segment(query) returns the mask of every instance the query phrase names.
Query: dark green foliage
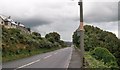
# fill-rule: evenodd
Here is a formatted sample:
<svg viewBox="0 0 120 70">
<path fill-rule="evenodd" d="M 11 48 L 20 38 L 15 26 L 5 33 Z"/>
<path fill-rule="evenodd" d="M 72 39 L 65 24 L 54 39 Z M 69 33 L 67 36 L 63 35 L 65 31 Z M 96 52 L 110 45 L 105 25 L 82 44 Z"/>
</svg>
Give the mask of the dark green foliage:
<svg viewBox="0 0 120 70">
<path fill-rule="evenodd" d="M 31 31 L 31 29 L 29 28 L 26 29 L 29 31 Z"/>
<path fill-rule="evenodd" d="M 67 47 L 67 46 L 64 41 L 60 40 L 60 35 L 56 32 L 51 32 L 53 33 L 46 34 L 45 38 L 49 41 L 54 44 L 59 43 L 59 47 Z"/>
<path fill-rule="evenodd" d="M 40 36 L 42 35 L 36 32 L 31 33 L 36 36 L 42 37 Z"/>
<path fill-rule="evenodd" d="M 77 36 L 77 32 L 74 32 L 73 37 L 73 44 L 74 44 L 78 47 L 79 47 L 80 41 L 80 36 Z"/>
<path fill-rule="evenodd" d="M 85 49 L 86 51 L 90 51 L 94 50 L 94 48 L 98 47 L 102 47 L 107 49 L 116 57 L 118 65 L 120 66 L 120 41 L 116 36 L 116 35 L 110 32 L 101 30 L 100 28 L 91 26 L 90 25 L 86 25 L 85 27 L 84 25 L 85 32 L 84 36 L 85 35 L 84 41 L 85 45 Z M 77 32 L 75 30 L 73 37 L 73 42 L 78 48 L 79 46 L 80 41 L 79 43 L 79 39 L 80 40 L 78 35 L 77 37 Z"/>
<path fill-rule="evenodd" d="M 60 40 L 59 43 L 61 46 L 62 47 L 67 47 L 67 45 L 64 41 Z"/>
<path fill-rule="evenodd" d="M 55 42 L 55 39 L 53 37 L 50 37 L 46 39 L 53 43 Z"/>
<path fill-rule="evenodd" d="M 88 66 L 86 66 L 86 68 L 97 68 L 96 70 L 99 70 L 100 69 L 100 70 L 106 70 L 106 69 L 115 70 L 117 69 L 118 70 L 118 66 L 116 62 L 117 62 L 111 59 L 110 62 L 107 63 L 103 62 L 103 59 L 104 59 L 103 55 L 99 55 L 98 53 L 96 56 L 95 55 L 93 55 L 93 53 L 90 52 L 85 52 L 85 58 L 88 64 Z M 103 59 L 102 60 L 99 59 L 99 60 L 95 58 L 95 57 L 99 55 L 100 57 L 103 57 Z M 113 55 L 108 54 L 108 52 L 104 53 L 107 54 L 110 56 L 114 59 L 114 56 Z M 107 57 L 106 55 L 105 57 Z M 98 68 L 100 68 L 98 69 Z M 104 48 L 103 48 L 104 49 Z M 101 50 L 102 50 L 102 49 Z M 104 51 L 105 52 L 105 51 Z M 110 53 L 110 52 L 109 53 Z M 113 56 L 113 57 L 112 56 Z"/>
<path fill-rule="evenodd" d="M 45 38 L 51 41 L 52 42 L 56 41 L 57 42 L 61 41 L 60 40 L 60 36 L 57 32 L 53 32 L 53 33 L 46 34 Z"/>
<path fill-rule="evenodd" d="M 52 46 L 54 45 L 49 41 L 45 39 L 43 40 L 41 40 L 39 44 L 40 44 L 39 47 L 40 48 L 51 48 L 56 46 Z"/>
<path fill-rule="evenodd" d="M 41 34 L 36 32 L 33 32 L 32 34 L 34 39 L 41 39 Z"/>
<path fill-rule="evenodd" d="M 96 47 L 92 52 L 92 56 L 96 58 L 98 60 L 102 60 L 105 64 L 108 63 L 115 62 L 116 64 L 116 57 L 115 59 L 114 55 L 111 54 L 106 48 Z"/>
</svg>

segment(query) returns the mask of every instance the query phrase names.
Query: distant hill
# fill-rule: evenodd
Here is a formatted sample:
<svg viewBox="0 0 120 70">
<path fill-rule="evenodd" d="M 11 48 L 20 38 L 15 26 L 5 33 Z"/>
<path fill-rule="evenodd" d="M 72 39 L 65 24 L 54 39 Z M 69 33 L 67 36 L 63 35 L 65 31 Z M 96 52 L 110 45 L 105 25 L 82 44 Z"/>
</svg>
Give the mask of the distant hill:
<svg viewBox="0 0 120 70">
<path fill-rule="evenodd" d="M 111 32 L 105 31 L 97 27 L 92 26 L 88 25 L 86 25 L 85 27 L 84 25 L 85 33 L 85 37 L 84 41 L 85 45 L 85 50 L 87 51 L 91 51 L 95 49 L 97 47 L 102 47 L 108 49 L 117 59 L 117 61 L 120 67 L 120 41 L 116 36 L 116 35 Z M 79 41 L 79 36 L 77 36 L 77 32 L 75 30 L 73 37 L 73 43 L 74 45 L 79 46 L 80 42 Z"/>
<path fill-rule="evenodd" d="M 66 40 L 65 44 L 70 47 L 72 47 L 70 46 L 74 43 L 70 42 L 67 42 Z"/>
</svg>

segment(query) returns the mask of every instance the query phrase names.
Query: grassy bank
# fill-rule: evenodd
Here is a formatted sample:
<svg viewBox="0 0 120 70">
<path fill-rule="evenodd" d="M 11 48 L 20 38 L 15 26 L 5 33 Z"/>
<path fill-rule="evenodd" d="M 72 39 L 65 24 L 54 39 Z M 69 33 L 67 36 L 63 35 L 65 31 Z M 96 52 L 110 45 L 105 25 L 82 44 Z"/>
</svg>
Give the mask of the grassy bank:
<svg viewBox="0 0 120 70">
<path fill-rule="evenodd" d="M 88 63 L 88 66 L 85 68 L 119 68 L 116 66 L 108 63 L 106 64 L 101 60 L 97 60 L 93 57 L 92 57 L 90 52 L 85 52 L 85 59 Z"/>
<path fill-rule="evenodd" d="M 8 55 L 2 58 L 2 62 L 6 62 L 15 60 L 28 57 L 33 56 L 39 54 L 50 52 L 56 50 L 60 48 L 52 48 L 48 49 L 46 48 L 42 48 L 44 49 L 39 49 L 31 51 L 30 53 L 27 51 L 22 51 L 21 54 L 15 55 L 17 54 L 12 55 Z"/>
<path fill-rule="evenodd" d="M 31 56 L 38 54 L 39 54 L 52 51 L 58 49 L 62 48 L 67 47 L 67 46 L 64 41 L 60 40 L 60 36 L 57 32 L 53 32 L 45 35 L 45 37 L 41 37 L 41 34 L 36 32 L 34 32 L 30 33 L 32 34 L 26 33 L 23 31 L 19 29 L 13 29 L 15 28 L 7 29 L 4 27 L 2 27 L 2 58 L 3 62 L 5 62 L 18 59 Z"/>
<path fill-rule="evenodd" d="M 101 61 L 99 61 L 92 57 L 89 52 L 85 52 L 85 58 L 87 61 L 89 65 L 85 68 L 108 68 L 108 66 L 104 65 L 105 64 Z"/>
</svg>

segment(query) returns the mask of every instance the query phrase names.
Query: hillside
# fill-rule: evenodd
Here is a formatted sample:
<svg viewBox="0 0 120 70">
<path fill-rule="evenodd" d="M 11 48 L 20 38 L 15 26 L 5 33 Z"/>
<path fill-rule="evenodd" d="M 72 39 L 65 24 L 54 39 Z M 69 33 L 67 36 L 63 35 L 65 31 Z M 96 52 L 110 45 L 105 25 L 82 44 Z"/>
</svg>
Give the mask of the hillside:
<svg viewBox="0 0 120 70">
<path fill-rule="evenodd" d="M 59 34 L 55 32 L 47 34 L 46 37 L 48 38 L 43 38 L 40 36 L 42 35 L 36 32 L 34 32 L 31 34 L 26 33 L 18 29 L 10 28 L 12 29 L 7 29 L 3 27 L 2 28 L 2 54 L 3 62 L 12 60 L 21 58 L 26 57 L 37 54 L 42 53 L 43 53 L 54 50 L 66 47 L 66 44 L 64 43 L 65 42 L 60 40 L 60 36 Z M 48 36 L 49 34 L 49 38 Z M 57 41 L 56 39 L 57 37 Z"/>
<path fill-rule="evenodd" d="M 103 30 L 97 27 L 86 25 L 85 27 L 84 25 L 85 31 L 85 36 L 84 41 L 85 39 L 84 43 L 85 41 L 85 51 L 87 51 L 92 52 L 95 48 L 100 47 L 105 48 L 110 51 L 110 54 L 111 52 L 113 56 L 114 55 L 119 66 L 120 66 L 120 41 L 116 36 L 116 35 L 112 33 L 107 31 L 103 31 Z M 79 43 L 80 45 L 79 40 L 79 36 L 78 38 L 77 34 L 75 30 L 73 37 L 73 41 L 74 45 L 77 45 L 75 46 L 79 47 Z"/>
<path fill-rule="evenodd" d="M 73 42 L 70 42 L 66 41 L 65 44 L 70 47 L 71 47 L 72 43 Z"/>
</svg>

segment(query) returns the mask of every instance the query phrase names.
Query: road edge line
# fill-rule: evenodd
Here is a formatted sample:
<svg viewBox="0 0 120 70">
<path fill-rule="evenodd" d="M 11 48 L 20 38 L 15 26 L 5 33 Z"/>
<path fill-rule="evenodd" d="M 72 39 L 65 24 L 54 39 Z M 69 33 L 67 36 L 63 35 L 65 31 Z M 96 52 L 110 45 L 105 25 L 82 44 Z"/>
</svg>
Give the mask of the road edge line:
<svg viewBox="0 0 120 70">
<path fill-rule="evenodd" d="M 68 61 L 69 61 L 68 66 L 67 64 L 66 70 L 68 70 L 70 63 L 72 57 L 73 47 L 74 46 L 71 46 L 72 50 L 71 49 L 71 53 L 69 57 L 70 57 Z"/>
</svg>

